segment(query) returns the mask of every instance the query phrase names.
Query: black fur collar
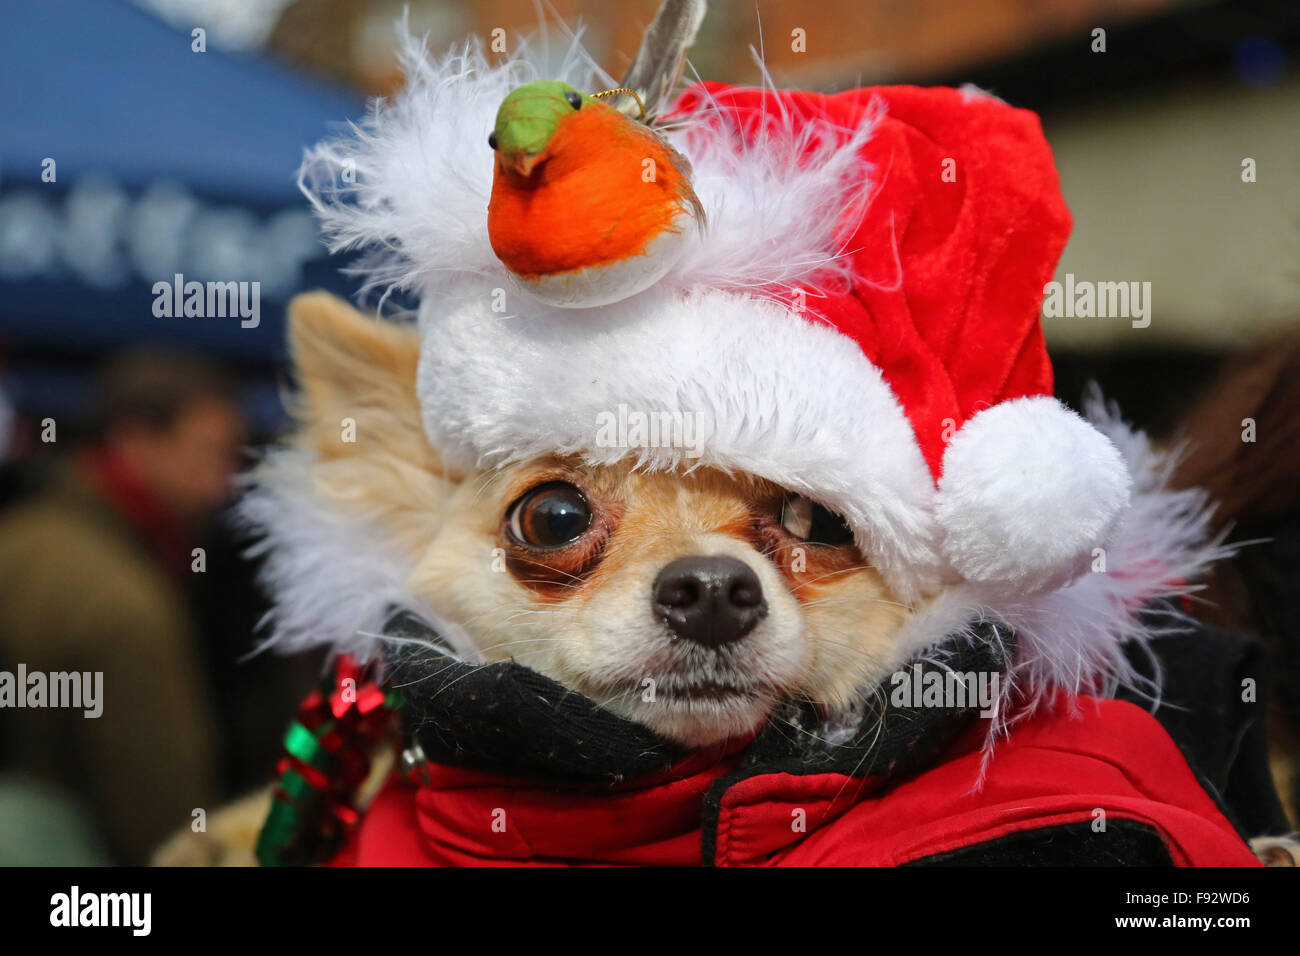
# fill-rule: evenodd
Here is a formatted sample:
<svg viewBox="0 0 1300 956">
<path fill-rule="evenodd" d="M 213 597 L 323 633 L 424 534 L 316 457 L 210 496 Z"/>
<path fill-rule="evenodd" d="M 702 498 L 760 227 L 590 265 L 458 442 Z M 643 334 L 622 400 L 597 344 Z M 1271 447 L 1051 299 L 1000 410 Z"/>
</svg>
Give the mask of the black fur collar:
<svg viewBox="0 0 1300 956">
<path fill-rule="evenodd" d="M 388 657 L 386 684 L 403 695 L 403 733 L 434 763 L 548 780 L 611 783 L 664 771 L 683 759 L 688 751 L 528 668 L 510 661 L 480 666 L 461 662 L 435 648 L 443 644 L 428 623 L 404 611 L 390 620 L 386 633 L 421 642 L 419 647 L 405 641 Z M 896 702 L 887 684 L 865 698 L 860 708 L 833 728 L 810 702 L 790 700 L 783 704 L 741 754 L 742 772 L 843 773 L 856 776 L 889 775 L 929 762 L 975 718 L 975 707 L 918 706 Z M 922 674 L 945 671 L 1003 673 L 1011 645 L 1011 637 L 989 622 L 974 625 L 970 635 L 954 636 L 909 664 Z"/>
</svg>

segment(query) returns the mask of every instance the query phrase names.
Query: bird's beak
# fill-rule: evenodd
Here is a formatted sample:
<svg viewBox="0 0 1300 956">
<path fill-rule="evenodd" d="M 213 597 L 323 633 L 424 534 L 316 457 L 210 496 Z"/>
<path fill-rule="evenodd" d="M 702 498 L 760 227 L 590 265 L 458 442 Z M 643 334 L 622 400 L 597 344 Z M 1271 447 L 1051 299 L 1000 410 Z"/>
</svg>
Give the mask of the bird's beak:
<svg viewBox="0 0 1300 956">
<path fill-rule="evenodd" d="M 529 154 L 521 151 L 510 155 L 500 154 L 500 160 L 506 169 L 512 172 L 520 178 L 529 178 L 540 159 L 540 154 Z"/>
</svg>

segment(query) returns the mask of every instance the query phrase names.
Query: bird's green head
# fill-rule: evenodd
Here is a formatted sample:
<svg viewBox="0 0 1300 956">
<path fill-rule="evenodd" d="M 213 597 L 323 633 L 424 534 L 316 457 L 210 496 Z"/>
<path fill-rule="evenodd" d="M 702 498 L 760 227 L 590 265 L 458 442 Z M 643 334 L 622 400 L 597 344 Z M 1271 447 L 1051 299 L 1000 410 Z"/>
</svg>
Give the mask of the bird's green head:
<svg viewBox="0 0 1300 956">
<path fill-rule="evenodd" d="M 565 118 L 594 101 L 594 97 L 560 81 L 541 80 L 521 86 L 507 95 L 500 106 L 489 144 L 509 167 L 526 176 Z"/>
</svg>

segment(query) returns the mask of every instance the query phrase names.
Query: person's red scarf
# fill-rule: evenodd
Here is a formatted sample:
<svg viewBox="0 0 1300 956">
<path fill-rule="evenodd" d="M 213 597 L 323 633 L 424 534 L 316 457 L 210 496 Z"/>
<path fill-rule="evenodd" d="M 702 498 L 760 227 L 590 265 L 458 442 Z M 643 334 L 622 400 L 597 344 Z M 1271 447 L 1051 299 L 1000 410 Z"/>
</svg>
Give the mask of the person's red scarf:
<svg viewBox="0 0 1300 956">
<path fill-rule="evenodd" d="M 177 512 L 167 504 L 140 474 L 108 446 L 98 445 L 84 451 L 79 459 L 80 471 L 129 525 L 153 555 L 172 573 L 183 573 L 188 567 L 191 538 L 190 530 Z"/>
</svg>

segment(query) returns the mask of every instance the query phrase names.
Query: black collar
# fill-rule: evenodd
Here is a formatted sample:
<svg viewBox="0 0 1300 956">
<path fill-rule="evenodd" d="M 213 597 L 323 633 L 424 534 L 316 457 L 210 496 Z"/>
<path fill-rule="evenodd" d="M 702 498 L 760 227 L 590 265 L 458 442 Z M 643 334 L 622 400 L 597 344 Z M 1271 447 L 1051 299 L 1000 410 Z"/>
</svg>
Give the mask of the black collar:
<svg viewBox="0 0 1300 956">
<path fill-rule="evenodd" d="M 685 757 L 688 751 L 530 669 L 510 661 L 477 666 L 459 661 L 437 648 L 446 646 L 428 623 L 405 611 L 390 619 L 385 633 L 406 639 L 386 658 L 386 684 L 403 695 L 403 732 L 432 762 L 516 776 L 579 782 L 613 782 L 664 771 Z M 920 706 L 894 702 L 890 687 L 884 684 L 835 730 L 809 701 L 784 701 L 741 755 L 742 772 L 841 773 L 857 776 L 887 776 L 931 762 L 975 717 L 975 706 Z M 963 634 L 948 639 L 907 665 L 913 676 L 937 671 L 1004 673 L 1013 640 L 1004 629 L 982 621 Z"/>
</svg>

